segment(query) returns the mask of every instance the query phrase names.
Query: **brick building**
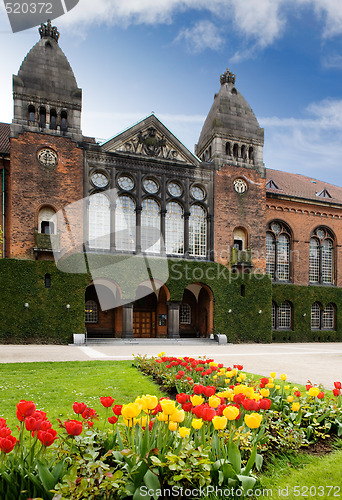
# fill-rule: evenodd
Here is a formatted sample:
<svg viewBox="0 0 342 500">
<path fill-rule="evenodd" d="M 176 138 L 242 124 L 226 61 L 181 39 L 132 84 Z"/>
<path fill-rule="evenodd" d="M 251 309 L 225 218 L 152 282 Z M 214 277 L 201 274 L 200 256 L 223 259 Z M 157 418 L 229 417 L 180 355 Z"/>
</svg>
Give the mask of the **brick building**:
<svg viewBox="0 0 342 500">
<path fill-rule="evenodd" d="M 308 177 L 265 168 L 263 161 L 264 134 L 251 108 L 235 86 L 236 77 L 228 69 L 220 78 L 220 88 L 214 99 L 193 155 L 153 114 L 104 143 L 83 136 L 81 128 L 82 94 L 69 63 L 59 44 L 59 32 L 49 23 L 40 27 L 40 40 L 28 53 L 13 81 L 14 116 L 11 124 L 0 123 L 1 226 L 3 235 L 0 280 L 3 307 L 0 313 L 0 338 L 4 341 L 68 341 L 72 333 L 82 333 L 85 325 L 89 336 L 112 337 L 150 337 L 207 336 L 215 332 L 224 333 L 231 341 L 342 340 L 342 303 L 341 299 L 342 273 L 341 241 L 342 189 Z"/>
</svg>

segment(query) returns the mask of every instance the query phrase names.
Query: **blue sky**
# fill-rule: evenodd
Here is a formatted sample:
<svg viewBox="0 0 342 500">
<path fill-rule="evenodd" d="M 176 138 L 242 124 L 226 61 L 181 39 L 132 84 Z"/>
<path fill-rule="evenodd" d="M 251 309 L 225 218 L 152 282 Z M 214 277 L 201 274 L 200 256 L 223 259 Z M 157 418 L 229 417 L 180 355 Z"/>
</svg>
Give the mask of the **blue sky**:
<svg viewBox="0 0 342 500">
<path fill-rule="evenodd" d="M 219 76 L 228 66 L 237 76 L 236 86 L 250 104 L 265 132 L 264 160 L 267 167 L 304 174 L 342 186 L 342 1 L 336 0 L 146 0 L 80 0 L 78 5 L 67 15 L 54 21 L 61 33 L 60 43 L 74 70 L 79 86 L 83 88 L 83 134 L 106 139 L 154 111 L 170 130 L 192 151 L 219 86 Z M 0 81 L 2 104 L 0 120 L 9 122 L 12 118 L 11 75 L 17 73 L 23 57 L 39 38 L 37 28 L 13 35 L 3 9 L 0 13 L 1 72 Z"/>
</svg>

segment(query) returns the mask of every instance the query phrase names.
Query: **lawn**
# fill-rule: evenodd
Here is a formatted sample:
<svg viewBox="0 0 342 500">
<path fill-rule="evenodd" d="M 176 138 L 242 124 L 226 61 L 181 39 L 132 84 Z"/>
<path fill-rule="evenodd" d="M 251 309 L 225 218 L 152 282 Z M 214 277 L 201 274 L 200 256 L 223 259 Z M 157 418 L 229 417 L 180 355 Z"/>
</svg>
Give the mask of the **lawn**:
<svg viewBox="0 0 342 500">
<path fill-rule="evenodd" d="M 0 364 L 0 417 L 6 418 L 9 426 L 14 429 L 18 422 L 16 416 L 16 403 L 21 399 L 34 401 L 38 409 L 45 411 L 52 424 L 56 425 L 56 418 L 64 419 L 70 416 L 75 417 L 72 408 L 74 401 L 83 402 L 103 414 L 103 408 L 100 402 L 100 396 L 113 396 L 117 404 L 127 403 L 143 394 L 152 394 L 160 397 L 164 395 L 149 377 L 145 376 L 134 367 L 130 361 L 91 361 L 87 362 L 67 362 Z"/>
</svg>

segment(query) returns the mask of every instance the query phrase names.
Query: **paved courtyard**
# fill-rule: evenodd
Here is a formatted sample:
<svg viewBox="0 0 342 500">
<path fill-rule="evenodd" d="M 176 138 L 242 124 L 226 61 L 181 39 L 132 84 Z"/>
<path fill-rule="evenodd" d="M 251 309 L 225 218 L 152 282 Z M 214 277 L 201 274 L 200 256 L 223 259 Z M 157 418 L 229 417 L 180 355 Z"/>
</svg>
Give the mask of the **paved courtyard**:
<svg viewBox="0 0 342 500">
<path fill-rule="evenodd" d="M 166 355 L 183 356 L 204 356 L 211 357 L 227 366 L 234 364 L 243 364 L 246 371 L 258 374 L 268 375 L 272 371 L 276 371 L 278 376 L 282 373 L 286 373 L 289 381 L 304 384 L 309 380 L 313 383 L 322 384 L 327 388 L 332 388 L 334 381 L 342 381 L 342 343 L 309 343 L 287 344 L 237 344 L 219 345 L 215 343 L 207 344 L 194 341 L 175 343 L 168 343 L 162 342 L 158 344 L 154 342 L 133 342 L 129 343 L 119 342 L 114 345 L 70 346 L 44 345 L 0 345 L 0 363 L 72 361 L 107 360 L 126 360 L 132 359 L 132 354 L 138 354 L 156 355 L 161 351 L 165 351 Z"/>
</svg>

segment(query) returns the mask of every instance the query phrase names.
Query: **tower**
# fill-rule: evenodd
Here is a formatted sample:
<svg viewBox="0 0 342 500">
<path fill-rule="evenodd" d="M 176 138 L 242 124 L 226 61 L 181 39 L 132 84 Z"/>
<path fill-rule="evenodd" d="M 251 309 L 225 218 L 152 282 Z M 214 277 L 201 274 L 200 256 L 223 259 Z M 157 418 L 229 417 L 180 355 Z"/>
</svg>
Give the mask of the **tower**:
<svg viewBox="0 0 342 500">
<path fill-rule="evenodd" d="M 223 264 L 229 264 L 233 269 L 240 268 L 249 270 L 253 267 L 265 270 L 265 206 L 266 202 L 265 171 L 263 160 L 264 131 L 260 126 L 250 106 L 235 86 L 236 76 L 228 70 L 220 78 L 221 86 L 219 92 L 215 95 L 213 104 L 203 126 L 198 143 L 195 147 L 196 154 L 204 161 L 213 162 L 215 167 L 214 188 L 214 221 L 215 243 L 214 248 L 215 260 Z"/>
<path fill-rule="evenodd" d="M 6 227 L 7 256 L 14 258 L 33 259 L 52 259 L 51 242 L 58 246 L 59 231 L 50 220 L 56 212 L 71 203 L 83 197 L 83 157 L 81 123 L 82 91 L 78 86 L 72 69 L 58 42 L 59 38 L 58 30 L 48 21 L 46 25 L 42 24 L 39 30 L 40 40 L 30 51 L 25 58 L 17 75 L 13 76 L 14 117 L 11 126 L 11 162 L 8 183 L 8 205 Z"/>
</svg>

